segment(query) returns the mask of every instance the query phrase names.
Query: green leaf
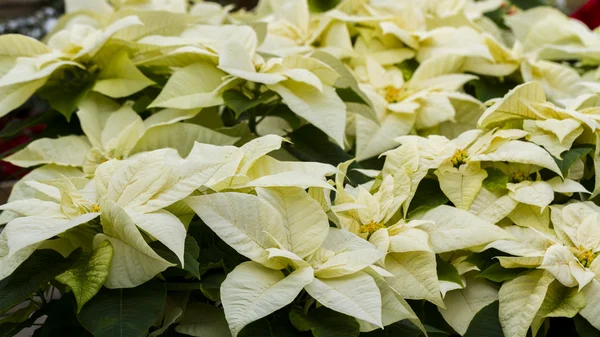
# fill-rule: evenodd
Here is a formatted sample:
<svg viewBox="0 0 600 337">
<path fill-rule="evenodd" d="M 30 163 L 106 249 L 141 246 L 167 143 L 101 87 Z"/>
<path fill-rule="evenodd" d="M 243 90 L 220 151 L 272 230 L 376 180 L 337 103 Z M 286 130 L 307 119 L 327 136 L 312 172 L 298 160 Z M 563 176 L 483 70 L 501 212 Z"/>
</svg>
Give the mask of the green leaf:
<svg viewBox="0 0 600 337">
<path fill-rule="evenodd" d="M 403 77 L 405 81 L 409 81 L 412 77 L 414 73 L 419 66 L 419 62 L 414 59 L 408 59 L 397 65 L 398 68 L 402 71 Z"/>
<path fill-rule="evenodd" d="M 30 317 L 32 313 L 39 309 L 38 305 L 34 301 L 30 301 L 28 305 L 17 310 L 11 311 L 11 313 L 6 315 L 0 320 L 0 324 L 7 323 L 21 323 L 25 321 Z"/>
<path fill-rule="evenodd" d="M 506 25 L 505 20 L 505 16 L 506 16 L 509 9 L 510 8 L 499 8 L 495 10 L 484 14 L 486 17 L 490 19 L 495 23 L 502 29 L 509 30 L 510 28 Z M 507 7 L 509 6 L 504 6 Z"/>
<path fill-rule="evenodd" d="M 20 266 L 8 277 L 0 282 L 0 313 L 26 300 L 41 287 L 49 282 L 72 266 L 77 260 L 80 254 L 79 250 L 74 252 L 66 259 L 56 251 L 50 250 L 40 250 L 35 252 Z"/>
<path fill-rule="evenodd" d="M 193 237 L 188 235 L 185 241 L 184 264 L 184 270 L 188 271 L 196 278 L 200 279 L 199 264 L 198 260 L 200 253 L 200 248 L 196 241 Z"/>
<path fill-rule="evenodd" d="M 337 58 L 332 55 L 322 51 L 317 51 L 310 56 L 323 62 L 335 70 L 340 76 L 334 85 L 336 86 L 338 95 L 346 102 L 351 102 L 360 103 L 368 106 L 368 109 L 363 109 L 359 112 L 365 117 L 379 123 L 379 120 L 373 108 L 373 104 L 365 93 L 360 88 L 356 79 L 344 64 Z M 345 89 L 340 91 L 339 89 Z"/>
<path fill-rule="evenodd" d="M 520 84 L 510 80 L 505 79 L 503 80 L 494 77 L 484 76 L 479 76 L 479 79 L 471 81 L 466 85 L 467 92 L 481 101 L 484 102 L 494 98 L 499 98 L 503 97 L 512 89 L 517 85 Z"/>
<path fill-rule="evenodd" d="M 293 308 L 289 314 L 290 320 L 294 326 L 301 331 L 312 331 L 314 337 L 357 337 L 360 333 L 360 327 L 358 322 L 352 317 L 336 312 L 325 307 L 320 307 L 306 314 L 299 308 Z"/>
<path fill-rule="evenodd" d="M 451 282 L 459 284 L 459 285 L 463 285 L 462 281 L 458 272 L 456 268 L 450 263 L 442 259 L 440 256 L 436 255 L 436 267 L 439 280 Z"/>
<path fill-rule="evenodd" d="M 0 324 L 0 337 L 11 337 L 15 336 L 24 329 L 31 327 L 39 318 L 47 314 L 48 307 L 45 307 L 33 313 L 28 319 L 23 322 L 19 323 L 15 323 L 9 322 Z M 69 337 L 68 335 L 64 337 Z"/>
<path fill-rule="evenodd" d="M 540 6 L 548 6 L 550 5 L 549 1 L 545 0 L 511 0 L 511 3 L 524 10 L 525 10 Z"/>
<path fill-rule="evenodd" d="M 290 322 L 288 317 L 279 311 L 267 317 L 252 323 L 245 327 L 238 335 L 238 337 L 305 337 L 310 336 L 296 330 Z"/>
<path fill-rule="evenodd" d="M 486 279 L 491 281 L 500 283 L 514 279 L 522 273 L 529 269 L 523 268 L 503 268 L 498 261 L 487 268 L 482 271 L 477 277 Z"/>
<path fill-rule="evenodd" d="M 465 261 L 466 262 L 474 264 L 478 267 L 479 270 L 484 270 L 488 268 L 497 262 L 497 260 L 493 258 L 500 256 L 507 256 L 507 254 L 502 252 L 495 249 L 489 249 L 482 252 L 478 253 L 471 254 Z"/>
<path fill-rule="evenodd" d="M 293 143 L 289 144 L 283 144 L 284 148 L 295 157 L 303 161 L 313 161 L 330 164 L 334 166 L 354 158 L 346 152 L 334 142 L 330 141 L 328 136 L 322 131 L 309 123 L 297 129 L 288 135 Z M 350 183 L 354 185 L 365 183 L 371 179 L 354 170 L 364 168 L 361 164 L 354 162 L 349 166 L 348 176 Z"/>
<path fill-rule="evenodd" d="M 292 111 L 291 111 L 289 107 L 283 104 L 278 104 L 269 112 L 269 116 L 279 117 L 285 120 L 294 130 L 300 128 L 302 123 L 299 117 Z"/>
<path fill-rule="evenodd" d="M 419 316 L 422 322 L 429 337 L 441 337 L 443 336 L 454 335 L 455 333 L 451 326 L 447 323 L 439 311 L 439 308 L 434 304 L 424 300 L 422 312 Z"/>
<path fill-rule="evenodd" d="M 38 90 L 36 94 L 41 98 L 49 102 L 50 106 L 64 115 L 67 120 L 70 120 L 72 115 L 81 101 L 93 87 L 95 80 L 94 76 L 86 71 L 78 68 L 69 68 L 62 72 L 57 72 L 57 74 L 52 76 L 45 86 Z"/>
<path fill-rule="evenodd" d="M 225 105 L 234 111 L 236 120 L 243 113 L 250 109 L 254 108 L 261 104 L 261 100 L 257 99 L 253 100 L 244 95 L 243 93 L 238 90 L 234 89 L 229 89 L 223 93 L 223 97 Z"/>
<path fill-rule="evenodd" d="M 152 249 L 160 256 L 169 262 L 175 265 L 179 270 L 183 270 L 188 272 L 197 279 L 201 278 L 199 258 L 200 253 L 200 249 L 197 242 L 193 237 L 188 235 L 185 240 L 184 261 L 184 268 L 182 268 L 180 260 L 174 252 L 159 241 L 155 241 L 149 244 Z M 186 276 L 183 273 L 182 276 Z"/>
<path fill-rule="evenodd" d="M 437 180 L 427 179 L 423 179 L 420 183 L 410 205 L 408 213 L 408 218 L 412 217 L 414 214 L 432 209 L 438 206 L 446 204 L 449 200 L 442 191 Z"/>
<path fill-rule="evenodd" d="M 217 269 L 222 269 L 227 273 L 231 271 L 239 264 L 248 260 L 242 256 L 218 237 L 213 231 L 200 220 L 191 223 L 189 227 L 189 233 L 197 242 L 200 249 L 198 260 L 199 264 L 199 274 L 204 275 L 208 270 Z"/>
<path fill-rule="evenodd" d="M 186 335 L 200 337 L 229 337 L 231 336 L 223 309 L 209 304 L 204 303 L 190 302 L 185 309 L 185 313 L 178 325 L 175 327 L 175 331 Z M 167 336 L 171 336 L 171 334 L 167 334 Z"/>
<path fill-rule="evenodd" d="M 311 11 L 316 12 L 325 12 L 332 9 L 340 3 L 340 0 L 309 0 L 309 4 Z"/>
<path fill-rule="evenodd" d="M 423 337 L 424 335 L 422 331 L 416 326 L 407 320 L 405 320 L 386 326 L 384 330 L 379 329 L 372 332 L 367 333 L 363 333 L 359 336 L 370 337 Z M 429 337 L 441 337 L 448 336 L 451 334 L 448 333 L 433 327 L 425 325 L 425 329 Z"/>
<path fill-rule="evenodd" d="M 363 97 L 353 89 L 351 88 L 338 88 L 337 87 L 336 92 L 341 99 L 345 102 L 348 103 L 357 103 L 367 105 L 371 104 L 367 100 L 366 102 L 364 97 Z"/>
<path fill-rule="evenodd" d="M 76 264 L 71 268 L 65 272 L 57 276 L 56 280 L 70 287 L 74 295 L 78 305 L 77 312 L 80 312 L 83 306 L 97 294 L 105 283 L 108 276 L 110 264 L 113 256 L 113 247 L 109 241 L 104 241 L 90 254 L 82 254 Z"/>
<path fill-rule="evenodd" d="M 584 318 L 580 315 L 578 315 L 574 317 L 574 321 L 577 332 L 579 336 L 580 337 L 600 337 L 600 331 L 595 328 Z"/>
<path fill-rule="evenodd" d="M 0 132 L 0 138 L 11 138 L 16 136 L 26 129 L 35 126 L 49 122 L 53 118 L 59 114 L 57 112 L 50 110 L 25 119 L 13 119 L 8 122 Z"/>
<path fill-rule="evenodd" d="M 507 183 L 509 182 L 509 178 L 502 170 L 491 167 L 486 168 L 488 176 L 483 182 L 483 187 L 490 191 L 502 190 L 506 189 Z"/>
<path fill-rule="evenodd" d="M 482 309 L 476 314 L 467 331 L 463 337 L 504 337 L 498 317 L 499 317 L 499 302 L 495 301 Z"/>
<path fill-rule="evenodd" d="M 39 337 L 53 337 L 57 336 L 66 337 L 80 337 L 85 333 L 85 329 L 81 325 L 78 320 L 75 312 L 76 308 L 76 302 L 71 294 L 65 294 L 58 300 L 51 301 L 48 306 L 48 317 L 41 328 L 37 332 Z"/>
<path fill-rule="evenodd" d="M 81 324 L 96 337 L 145 337 L 151 326 L 160 318 L 166 299 L 166 286 L 155 279 L 135 288 L 111 290 L 104 288 L 82 309 L 78 316 Z"/>
<path fill-rule="evenodd" d="M 331 164 L 335 166 L 341 163 L 352 159 L 352 156 L 347 153 L 340 147 L 336 144 L 330 141 L 328 136 L 323 132 L 311 124 L 307 124 L 289 134 L 292 144 L 284 144 L 284 146 L 291 154 L 304 161 L 314 161 Z"/>
<path fill-rule="evenodd" d="M 220 300 L 220 289 L 222 284 L 226 277 L 225 273 L 212 273 L 202 277 L 200 289 L 205 297 L 206 297 L 212 301 L 216 302 Z"/>
<path fill-rule="evenodd" d="M 576 146 L 569 150 L 562 153 L 562 160 L 560 159 L 554 158 L 557 164 L 564 176 L 566 176 L 570 167 L 574 164 L 576 160 L 588 154 L 593 151 L 594 151 L 594 147 L 589 145 L 584 145 L 580 146 Z"/>
</svg>

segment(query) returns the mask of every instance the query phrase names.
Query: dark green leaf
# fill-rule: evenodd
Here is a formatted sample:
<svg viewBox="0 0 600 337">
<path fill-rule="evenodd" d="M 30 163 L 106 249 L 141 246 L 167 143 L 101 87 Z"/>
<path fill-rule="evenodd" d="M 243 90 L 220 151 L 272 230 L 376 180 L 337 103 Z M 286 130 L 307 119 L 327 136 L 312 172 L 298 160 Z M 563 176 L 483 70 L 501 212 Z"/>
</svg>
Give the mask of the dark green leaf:
<svg viewBox="0 0 600 337">
<path fill-rule="evenodd" d="M 363 333 L 359 336 L 370 337 L 420 337 L 424 336 L 423 332 L 417 327 L 413 324 L 407 320 L 404 320 L 385 327 L 383 330 L 379 329 L 372 332 L 367 333 Z M 443 337 L 451 335 L 448 333 L 430 326 L 424 325 L 425 329 L 429 337 Z"/>
<path fill-rule="evenodd" d="M 416 213 L 426 211 L 434 208 L 438 206 L 446 204 L 449 200 L 442 191 L 437 180 L 425 179 L 420 182 L 414 197 L 411 202 L 408 213 L 409 218 Z"/>
<path fill-rule="evenodd" d="M 19 309 L 10 311 L 9 310 L 10 314 L 4 315 L 0 320 L 0 324 L 5 323 L 19 323 L 23 322 L 29 318 L 31 314 L 39 309 L 39 305 L 33 301 L 30 301 L 28 305 L 24 306 Z"/>
<path fill-rule="evenodd" d="M 26 320 L 22 322 L 18 323 L 4 323 L 0 324 L 0 337 L 11 337 L 15 336 L 24 329 L 31 327 L 40 317 L 44 316 L 47 312 L 48 307 L 45 307 L 35 312 Z"/>
<path fill-rule="evenodd" d="M 429 336 L 430 337 L 438 337 L 452 335 L 454 336 L 454 331 L 450 325 L 448 324 L 439 311 L 439 308 L 435 305 L 429 302 L 423 302 L 422 318 L 420 315 L 420 318 Z"/>
<path fill-rule="evenodd" d="M 149 246 L 161 257 L 170 263 L 176 265 L 177 268 L 181 268 L 181 264 L 176 254 L 162 243 L 163 242 L 158 241 L 154 241 L 150 243 L 149 242 Z"/>
<path fill-rule="evenodd" d="M 117 336 L 128 337 L 142 337 L 146 335 L 152 325 L 160 318 L 166 299 L 166 288 L 163 283 L 153 280 L 135 288 L 114 290 L 102 289 L 82 310 L 78 316 L 82 325 L 96 337 L 113 337 Z"/>
<path fill-rule="evenodd" d="M 290 322 L 288 317 L 279 311 L 277 313 L 252 323 L 245 327 L 238 335 L 238 337 L 306 337 L 311 336 L 304 333 L 297 331 Z"/>
<path fill-rule="evenodd" d="M 293 308 L 289 314 L 290 320 L 296 329 L 303 331 L 312 331 L 314 337 L 357 337 L 360 333 L 360 327 L 356 319 L 324 307 L 320 307 L 306 314 L 299 308 Z"/>
<path fill-rule="evenodd" d="M 550 327 L 550 321 L 556 319 L 554 318 L 548 318 L 543 321 L 543 323 L 535 337 L 546 337 L 548 334 Z M 557 336 L 574 336 L 576 333 L 576 331 L 573 323 L 573 326 L 569 334 L 560 334 Z M 530 329 L 527 334 L 527 337 L 533 337 L 532 334 L 532 330 Z M 556 336 L 554 330 L 552 336 Z M 563 328 L 559 329 L 557 330 L 563 330 L 561 329 Z"/>
<path fill-rule="evenodd" d="M 520 8 L 524 10 L 525 10 L 540 6 L 548 6 L 551 4 L 546 0 L 511 0 L 510 2 Z"/>
<path fill-rule="evenodd" d="M 315 161 L 330 164 L 336 166 L 341 163 L 353 158 L 347 153 L 340 147 L 336 144 L 330 141 L 328 136 L 322 131 L 309 123 L 289 134 L 292 144 L 284 144 L 291 154 L 304 161 Z"/>
<path fill-rule="evenodd" d="M 80 253 L 79 250 L 73 253 L 66 259 L 56 251 L 50 250 L 40 250 L 35 252 L 20 266 L 8 277 L 0 282 L 0 313 L 26 300 L 41 287 L 51 281 L 58 275 L 70 268 L 77 260 Z"/>
<path fill-rule="evenodd" d="M 56 111 L 51 110 L 25 119 L 13 119 L 9 121 L 6 125 L 0 132 L 0 138 L 10 138 L 14 137 L 18 135 L 24 130 L 28 128 L 46 123 L 58 115 Z"/>
<path fill-rule="evenodd" d="M 193 237 L 188 235 L 185 242 L 184 261 L 184 270 L 188 272 L 198 279 L 200 279 L 201 274 L 199 268 L 199 264 L 198 260 L 200 253 L 200 249 L 197 242 Z M 176 265 L 175 267 L 181 270 L 181 263 L 175 253 L 172 251 L 159 241 L 155 241 L 149 244 L 157 254 L 166 260 Z"/>
<path fill-rule="evenodd" d="M 357 103 L 366 105 L 370 104 L 370 103 L 364 100 L 365 99 L 353 89 L 351 88 L 338 88 L 337 87 L 336 92 L 341 99 L 345 102 L 350 103 Z"/>
<path fill-rule="evenodd" d="M 8 323 L 4 323 L 0 324 L 0 337 L 12 337 L 23 330 L 31 326 L 34 322 L 30 322 L 32 323 L 27 325 L 29 326 L 24 326 L 24 323 L 14 323 L 10 322 Z"/>
<path fill-rule="evenodd" d="M 61 299 L 50 302 L 49 305 L 48 317 L 44 323 L 43 327 L 39 329 L 38 334 L 39 337 L 54 337 L 58 336 L 65 337 L 80 337 L 85 331 L 77 319 L 76 312 L 77 308 L 73 296 L 69 293 L 63 295 Z"/>
<path fill-rule="evenodd" d="M 42 138 L 57 138 L 61 136 L 82 134 L 80 123 L 76 115 L 68 122 L 59 112 L 49 111 L 45 113 L 49 119 L 46 124 L 46 127 L 44 131 L 38 134 L 31 135 L 31 141 Z M 0 153 L 0 160 L 14 153 L 27 146 L 29 144 L 25 143 Z"/>
<path fill-rule="evenodd" d="M 530 269 L 522 268 L 503 268 L 498 261 L 482 271 L 477 277 L 486 279 L 491 281 L 500 283 L 506 281 L 512 280 L 522 273 Z"/>
<path fill-rule="evenodd" d="M 600 331 L 593 327 L 586 319 L 579 315 L 574 316 L 574 323 L 579 337 L 600 337 Z"/>
<path fill-rule="evenodd" d="M 229 89 L 223 93 L 224 104 L 235 112 L 235 119 L 239 118 L 240 115 L 248 110 L 253 108 L 261 104 L 261 101 L 257 99 L 253 100 L 244 95 L 243 93 L 238 90 L 234 89 Z"/>
<path fill-rule="evenodd" d="M 341 163 L 354 158 L 336 144 L 330 141 L 328 136 L 322 131 L 310 124 L 307 124 L 289 134 L 292 144 L 284 144 L 284 148 L 291 154 L 302 161 L 315 161 L 330 164 L 336 166 Z M 363 168 L 360 164 L 353 162 L 349 168 L 348 175 L 349 180 L 353 185 L 366 183 L 369 179 L 358 172 L 353 170 Z"/>
<path fill-rule="evenodd" d="M 269 115 L 275 117 L 279 117 L 283 119 L 290 125 L 292 129 L 296 129 L 301 126 L 301 122 L 299 118 L 295 113 L 290 110 L 288 106 L 283 104 L 279 104 L 270 111 Z"/>
<path fill-rule="evenodd" d="M 593 151 L 594 151 L 594 147 L 590 145 L 585 145 L 581 146 L 578 146 L 566 151 L 561 154 L 563 160 L 555 158 L 554 159 L 564 176 L 566 176 L 570 167 L 574 164 L 576 160 L 588 154 Z"/>
<path fill-rule="evenodd" d="M 405 321 L 402 321 L 386 327 L 384 330 L 379 329 L 368 333 L 363 333 L 359 336 L 364 337 L 395 337 L 399 336 L 404 337 L 420 337 L 424 335 L 417 327 L 411 326 Z"/>
<path fill-rule="evenodd" d="M 406 60 L 396 66 L 402 71 L 402 72 L 404 80 L 409 81 L 412 77 L 417 68 L 418 68 L 419 64 L 415 59 L 408 59 L 410 60 Z"/>
<path fill-rule="evenodd" d="M 503 256 L 507 256 L 508 254 L 502 252 L 495 249 L 489 249 L 482 252 L 478 253 L 471 254 L 465 261 L 476 265 L 479 270 L 484 270 L 488 268 L 499 261 L 494 257 Z"/>
<path fill-rule="evenodd" d="M 504 337 L 499 320 L 499 302 L 495 301 L 482 309 L 476 314 L 465 334 L 463 337 Z"/>
<path fill-rule="evenodd" d="M 456 283 L 460 285 L 463 285 L 459 274 L 456 268 L 450 263 L 444 260 L 436 254 L 436 265 L 438 277 L 439 281 L 440 280 Z"/>
<path fill-rule="evenodd" d="M 189 302 L 185 308 L 185 312 L 178 325 L 173 329 L 176 331 L 186 335 L 206 337 L 220 337 L 231 336 L 228 324 L 226 320 L 223 308 L 217 307 L 210 304 L 198 302 Z M 171 334 L 163 335 L 164 337 L 171 336 Z"/>
<path fill-rule="evenodd" d="M 56 114 L 54 118 L 47 123 L 46 128 L 41 134 L 37 135 L 36 134 L 37 138 L 57 138 L 61 136 L 72 135 L 84 135 L 78 118 L 76 114 L 72 116 L 70 120 L 65 119 L 61 114 Z"/>
<path fill-rule="evenodd" d="M 425 325 L 424 326 L 426 331 L 429 337 L 443 337 L 451 335 L 451 333 L 447 332 L 431 326 Z"/>
<path fill-rule="evenodd" d="M 318 12 L 324 12 L 334 8 L 336 6 L 340 3 L 340 0 L 309 0 L 309 4 L 311 11 Z"/>
<path fill-rule="evenodd" d="M 480 76 L 478 80 L 470 81 L 466 86 L 467 91 L 478 99 L 484 102 L 494 98 L 500 98 L 504 96 L 519 83 L 507 79 L 503 80 L 494 77 Z"/>
<path fill-rule="evenodd" d="M 577 318 L 555 317 L 550 317 L 544 321 L 542 327 L 536 336 L 537 337 L 558 337 L 571 336 L 588 337 L 584 335 L 583 336 L 577 332 L 577 327 L 575 322 Z M 597 336 L 599 335 L 593 334 L 590 336 Z"/>
<path fill-rule="evenodd" d="M 79 104 L 91 89 L 95 82 L 94 74 L 90 74 L 85 70 L 77 68 L 69 68 L 62 72 L 57 73 L 51 77 L 44 87 L 37 91 L 37 96 L 47 101 L 53 109 L 57 110 L 69 120 Z"/>
<path fill-rule="evenodd" d="M 492 20 L 495 23 L 502 29 L 506 29 L 506 30 L 510 29 L 506 24 L 504 19 L 507 13 L 507 9 L 503 8 L 499 8 L 495 10 L 490 12 L 485 13 L 485 16 Z"/>
<path fill-rule="evenodd" d="M 205 296 L 212 301 L 216 302 L 220 300 L 220 288 L 222 284 L 226 277 L 225 273 L 219 272 L 217 273 L 213 273 L 206 275 L 202 277 L 200 289 Z"/>
<path fill-rule="evenodd" d="M 200 279 L 199 264 L 198 259 L 200 252 L 200 248 L 196 241 L 193 237 L 188 235 L 185 241 L 184 264 L 184 269 L 192 274 L 196 278 Z"/>
<path fill-rule="evenodd" d="M 242 256 L 224 242 L 207 226 L 200 220 L 198 220 L 191 223 L 189 227 L 189 233 L 197 242 L 200 249 L 198 260 L 199 264 L 199 274 L 204 275 L 208 270 L 215 269 L 222 269 L 226 272 L 232 271 L 237 265 L 246 260 L 246 258 Z"/>
<path fill-rule="evenodd" d="M 154 98 L 150 96 L 146 95 L 141 96 L 138 100 L 136 100 L 132 108 L 139 114 L 139 113 L 143 113 L 147 108 L 154 100 Z"/>
<path fill-rule="evenodd" d="M 490 191 L 505 190 L 506 186 L 509 181 L 509 177 L 501 170 L 493 167 L 489 167 L 485 169 L 488 175 L 483 182 L 483 187 Z"/>
</svg>

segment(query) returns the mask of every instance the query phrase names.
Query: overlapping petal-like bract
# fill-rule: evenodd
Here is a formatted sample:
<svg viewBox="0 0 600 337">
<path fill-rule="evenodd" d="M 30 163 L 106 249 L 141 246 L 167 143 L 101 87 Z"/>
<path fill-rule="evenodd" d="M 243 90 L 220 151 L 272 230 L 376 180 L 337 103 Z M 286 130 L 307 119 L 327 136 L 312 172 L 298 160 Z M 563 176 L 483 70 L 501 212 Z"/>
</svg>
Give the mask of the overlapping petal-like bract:
<svg viewBox="0 0 600 337">
<path fill-rule="evenodd" d="M 427 335 L 427 330 L 406 300 L 420 301 L 437 310 L 454 334 L 469 335 L 479 316 L 495 311 L 505 337 L 539 336 L 550 317 L 581 317 L 600 330 L 600 209 L 597 198 L 600 191 L 600 35 L 549 6 L 520 11 L 497 0 L 342 0 L 334 7 L 317 13 L 318 0 L 262 0 L 252 12 L 202 1 L 164 0 L 66 0 L 66 12 L 44 43 L 19 35 L 0 35 L 0 117 L 8 114 L 36 94 L 79 129 L 37 139 L 3 160 L 33 170 L 15 185 L 7 203 L 0 207 L 0 279 L 9 282 L 44 249 L 79 259 L 54 277 L 76 297 L 78 314 L 106 292 L 166 283 L 169 291 L 162 315 L 140 329 L 140 335 L 159 336 L 168 330 L 196 336 L 239 337 L 272 318 L 285 318 L 283 326 L 322 336 L 324 323 L 353 330 L 351 336 L 386 329 L 406 319 Z M 337 322 L 314 316 L 321 312 L 332 315 Z"/>
</svg>

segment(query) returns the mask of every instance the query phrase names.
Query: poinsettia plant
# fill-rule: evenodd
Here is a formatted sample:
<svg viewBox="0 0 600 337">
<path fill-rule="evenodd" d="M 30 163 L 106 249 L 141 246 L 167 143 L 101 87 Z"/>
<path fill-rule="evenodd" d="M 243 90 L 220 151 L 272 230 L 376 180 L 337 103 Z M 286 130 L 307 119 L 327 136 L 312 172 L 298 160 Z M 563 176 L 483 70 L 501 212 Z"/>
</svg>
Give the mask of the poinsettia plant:
<svg viewBox="0 0 600 337">
<path fill-rule="evenodd" d="M 425 1 L 347 0 L 328 5 L 305 0 L 263 0 L 255 10 L 239 10 L 209 2 L 180 0 L 66 1 L 67 12 L 43 42 L 19 35 L 0 35 L 0 116 L 12 115 L 32 98 L 45 102 L 49 110 L 4 127 L 0 138 L 8 139 L 35 125 L 48 126 L 20 148 L 1 154 L 4 161 L 30 172 L 15 183 L 7 203 L 0 206 L 0 336 L 14 336 L 27 327 L 35 328 L 34 336 L 187 336 L 212 337 L 313 336 L 317 337 L 442 336 L 594 336 L 599 333 L 600 171 L 600 34 L 555 9 L 528 2 L 429 0 Z"/>
</svg>

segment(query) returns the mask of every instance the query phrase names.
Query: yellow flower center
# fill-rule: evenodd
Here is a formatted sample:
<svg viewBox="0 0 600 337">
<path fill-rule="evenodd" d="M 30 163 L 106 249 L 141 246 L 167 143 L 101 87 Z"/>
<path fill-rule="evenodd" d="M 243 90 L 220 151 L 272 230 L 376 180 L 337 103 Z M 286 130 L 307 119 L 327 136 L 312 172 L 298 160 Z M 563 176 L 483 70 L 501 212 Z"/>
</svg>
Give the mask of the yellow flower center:
<svg viewBox="0 0 600 337">
<path fill-rule="evenodd" d="M 589 268 L 596 257 L 597 257 L 598 253 L 593 253 L 593 251 L 591 250 L 585 250 L 581 247 L 580 246 L 577 256 L 579 261 L 585 268 Z"/>
<path fill-rule="evenodd" d="M 518 172 L 518 171 L 514 173 L 512 179 L 513 183 L 519 183 L 524 181 L 527 180 L 528 176 L 521 172 Z"/>
<path fill-rule="evenodd" d="M 387 86 L 385 94 L 385 98 L 388 103 L 396 103 L 402 100 L 404 95 L 404 89 L 391 86 Z"/>
<path fill-rule="evenodd" d="M 94 204 L 91 209 L 91 212 L 96 213 L 100 212 L 100 206 L 96 204 Z"/>
<path fill-rule="evenodd" d="M 370 235 L 377 231 L 378 230 L 384 228 L 384 225 L 379 223 L 372 222 L 370 223 L 365 225 L 361 225 L 360 228 L 360 233 L 367 233 Z"/>
<path fill-rule="evenodd" d="M 451 164 L 452 162 L 453 166 L 457 168 L 464 164 L 468 156 L 467 155 L 466 151 L 462 150 L 457 150 L 451 159 Z"/>
</svg>

